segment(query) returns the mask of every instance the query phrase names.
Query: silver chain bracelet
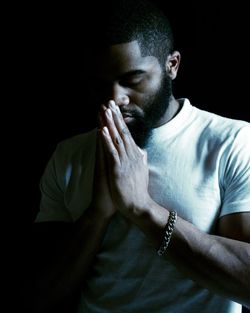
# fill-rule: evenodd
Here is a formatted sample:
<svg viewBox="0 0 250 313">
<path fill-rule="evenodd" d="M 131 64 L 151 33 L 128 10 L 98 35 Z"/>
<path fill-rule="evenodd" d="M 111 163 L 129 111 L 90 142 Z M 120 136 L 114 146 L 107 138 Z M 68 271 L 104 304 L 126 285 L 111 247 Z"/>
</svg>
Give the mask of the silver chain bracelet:
<svg viewBox="0 0 250 313">
<path fill-rule="evenodd" d="M 165 233 L 163 241 L 160 247 L 157 252 L 159 256 L 160 256 L 164 255 L 167 249 L 173 232 L 175 224 L 177 220 L 177 212 L 175 211 L 171 211 L 169 215 L 169 216 L 165 229 Z"/>
</svg>

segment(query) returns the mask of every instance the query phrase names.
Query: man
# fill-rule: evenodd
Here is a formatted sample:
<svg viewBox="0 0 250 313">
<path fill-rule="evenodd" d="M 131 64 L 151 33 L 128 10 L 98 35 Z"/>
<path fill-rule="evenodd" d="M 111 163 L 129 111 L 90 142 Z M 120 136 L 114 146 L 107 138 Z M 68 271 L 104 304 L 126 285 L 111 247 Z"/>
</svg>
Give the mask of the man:
<svg viewBox="0 0 250 313">
<path fill-rule="evenodd" d="M 176 77 L 180 61 L 180 54 L 173 49 L 173 40 L 170 28 L 165 16 L 150 4 L 144 1 L 120 1 L 114 3 L 112 9 L 103 11 L 99 21 L 102 26 L 99 37 L 89 38 L 88 45 L 91 49 L 87 59 L 86 73 L 93 102 L 99 106 L 99 128 L 74 137 L 59 144 L 48 164 L 41 181 L 41 206 L 36 221 L 43 236 L 39 246 L 42 268 L 37 274 L 34 287 L 34 312 L 59 312 L 76 301 L 78 312 L 209 312 L 232 313 L 241 312 L 241 305 L 250 306 L 250 194 L 250 127 L 248 122 L 227 119 L 198 109 L 191 105 L 188 99 L 175 99 L 172 92 L 172 82 Z"/>
</svg>

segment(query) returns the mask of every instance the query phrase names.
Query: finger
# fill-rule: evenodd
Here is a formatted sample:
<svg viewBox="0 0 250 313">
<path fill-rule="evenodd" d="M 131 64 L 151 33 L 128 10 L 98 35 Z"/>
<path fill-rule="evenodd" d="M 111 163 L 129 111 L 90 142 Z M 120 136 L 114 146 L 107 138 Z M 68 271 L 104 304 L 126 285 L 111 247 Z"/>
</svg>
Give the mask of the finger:
<svg viewBox="0 0 250 313">
<path fill-rule="evenodd" d="M 115 164 L 120 165 L 120 159 L 119 154 L 116 148 L 110 135 L 108 127 L 105 126 L 102 130 L 102 138 L 104 145 L 104 147 L 106 154 L 108 162 L 110 165 L 114 165 Z"/>
<path fill-rule="evenodd" d="M 97 135 L 97 140 L 96 157 L 96 171 L 100 173 L 104 173 L 105 171 L 105 157 L 103 143 L 101 137 L 101 129 L 99 129 Z"/>
<path fill-rule="evenodd" d="M 147 165 L 148 162 L 147 157 L 147 151 L 140 148 L 141 147 L 136 147 L 138 148 L 138 153 L 139 151 L 140 156 L 142 156 L 142 160 L 145 165 Z"/>
<path fill-rule="evenodd" d="M 119 154 L 120 158 L 122 158 L 126 157 L 126 151 L 124 145 L 124 144 L 120 135 L 114 122 L 112 111 L 109 108 L 105 110 L 105 114 L 106 124 L 109 130 L 109 133 L 114 145 L 117 150 Z"/>
<path fill-rule="evenodd" d="M 105 121 L 104 112 L 105 112 L 107 108 L 103 105 L 101 105 L 101 111 L 98 112 L 98 118 L 100 129 L 102 129 L 105 125 Z"/>
<path fill-rule="evenodd" d="M 120 136 L 122 139 L 124 143 L 125 148 L 128 155 L 138 155 L 137 145 L 136 144 L 126 124 L 120 111 L 119 106 L 115 104 L 115 102 L 111 100 L 109 103 L 109 107 L 112 111 L 114 118 L 114 122 L 116 126 Z"/>
<path fill-rule="evenodd" d="M 102 129 L 103 125 L 102 124 L 102 117 L 100 112 L 98 112 L 97 121 L 98 125 L 98 129 L 97 127 L 98 131 Z"/>
<path fill-rule="evenodd" d="M 139 152 L 142 153 L 143 157 L 143 162 L 146 166 L 148 162 L 147 153 L 145 150 L 141 150 L 139 147 Z"/>
</svg>

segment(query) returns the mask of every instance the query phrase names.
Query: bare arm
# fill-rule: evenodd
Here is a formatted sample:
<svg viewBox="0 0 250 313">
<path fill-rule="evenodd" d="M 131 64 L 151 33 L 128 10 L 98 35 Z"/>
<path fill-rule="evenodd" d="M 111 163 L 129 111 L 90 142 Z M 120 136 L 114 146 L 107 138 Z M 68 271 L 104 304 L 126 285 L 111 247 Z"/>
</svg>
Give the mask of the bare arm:
<svg viewBox="0 0 250 313">
<path fill-rule="evenodd" d="M 202 286 L 212 291 L 249 307 L 250 303 L 250 227 L 250 213 L 242 213 L 235 217 L 221 219 L 218 230 L 218 235 L 211 235 L 203 232 L 190 223 L 179 217 L 176 224 L 172 240 L 167 254 L 171 261 L 183 272 Z M 164 236 L 164 230 L 171 207 L 164 208 L 157 204 L 150 196 L 148 192 L 148 170 L 146 154 L 138 149 L 122 117 L 118 106 L 115 106 L 113 101 L 109 101 L 109 109 L 113 114 L 106 114 L 106 126 L 102 131 L 109 163 L 109 173 L 112 198 L 118 210 L 138 226 L 154 244 L 158 249 Z M 240 229 L 239 233 L 234 231 L 236 225 Z"/>
<path fill-rule="evenodd" d="M 45 247 L 38 254 L 44 262 L 39 261 L 37 267 L 43 269 L 38 271 L 35 279 L 34 292 L 34 302 L 35 312 L 53 312 L 58 311 L 74 301 L 76 296 L 84 286 L 84 281 L 86 277 L 91 271 L 91 266 L 98 251 L 109 223 L 116 210 L 114 206 L 108 189 L 106 168 L 102 145 L 100 140 L 98 139 L 94 184 L 93 189 L 93 198 L 90 206 L 76 222 L 72 225 L 65 223 L 60 229 L 56 228 L 56 223 L 50 222 L 50 226 L 46 228 L 46 224 L 40 223 L 39 227 L 42 228 L 40 234 L 40 246 Z M 55 240 L 54 245 L 50 250 L 48 247 L 56 237 L 60 240 Z M 66 236 L 63 234 L 67 229 Z M 46 257 L 42 256 L 43 252 Z M 35 240 L 34 245 L 37 244 Z"/>
<path fill-rule="evenodd" d="M 54 223 L 49 227 L 51 231 L 43 230 L 39 229 L 40 237 L 43 236 L 42 243 L 46 245 L 51 236 L 59 238 L 63 235 L 63 227 L 68 228 L 66 232 L 67 236 L 63 239 L 55 241 L 56 246 L 50 250 L 50 256 L 47 249 L 41 249 L 40 254 L 43 263 L 39 262 L 35 265 L 37 269 L 33 293 L 34 291 L 34 312 L 52 312 L 59 308 L 64 308 L 72 302 L 84 286 L 84 281 L 91 268 L 91 265 L 100 246 L 111 217 L 103 216 L 96 214 L 90 207 L 81 217 L 81 218 L 72 225 L 66 225 L 62 227 L 58 233 L 55 233 L 56 227 L 53 231 Z M 43 227 L 41 224 L 36 227 Z M 42 256 L 41 253 L 46 254 Z"/>
<path fill-rule="evenodd" d="M 223 237 L 219 235 L 209 235 L 199 230 L 195 226 L 179 217 L 167 252 L 167 257 L 176 265 L 178 269 L 204 287 L 227 298 L 231 299 L 248 307 L 250 306 L 250 239 L 249 228 L 241 229 L 241 235 L 247 242 L 231 238 Z M 155 243 L 155 247 L 159 249 L 164 233 L 164 227 L 167 221 L 168 214 L 165 209 L 152 201 L 149 206 L 143 214 L 133 220 L 143 231 L 151 241 Z M 241 224 L 240 219 L 248 220 L 249 225 L 250 219 L 250 213 L 240 213 L 230 218 L 235 222 L 231 225 L 235 228 Z M 233 231 L 227 235 L 232 236 Z M 223 223 L 223 219 L 220 223 Z"/>
</svg>

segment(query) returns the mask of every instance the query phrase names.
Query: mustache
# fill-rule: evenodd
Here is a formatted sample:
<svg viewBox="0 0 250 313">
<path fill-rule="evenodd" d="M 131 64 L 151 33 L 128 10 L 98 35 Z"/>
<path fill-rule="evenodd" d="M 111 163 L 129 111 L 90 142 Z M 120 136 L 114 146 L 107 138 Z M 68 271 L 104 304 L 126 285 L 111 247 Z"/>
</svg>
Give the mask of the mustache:
<svg viewBox="0 0 250 313">
<path fill-rule="evenodd" d="M 125 108 L 127 109 L 120 108 L 121 114 L 137 118 L 143 118 L 143 114 L 137 110 L 135 109 L 129 109 Z"/>
</svg>

